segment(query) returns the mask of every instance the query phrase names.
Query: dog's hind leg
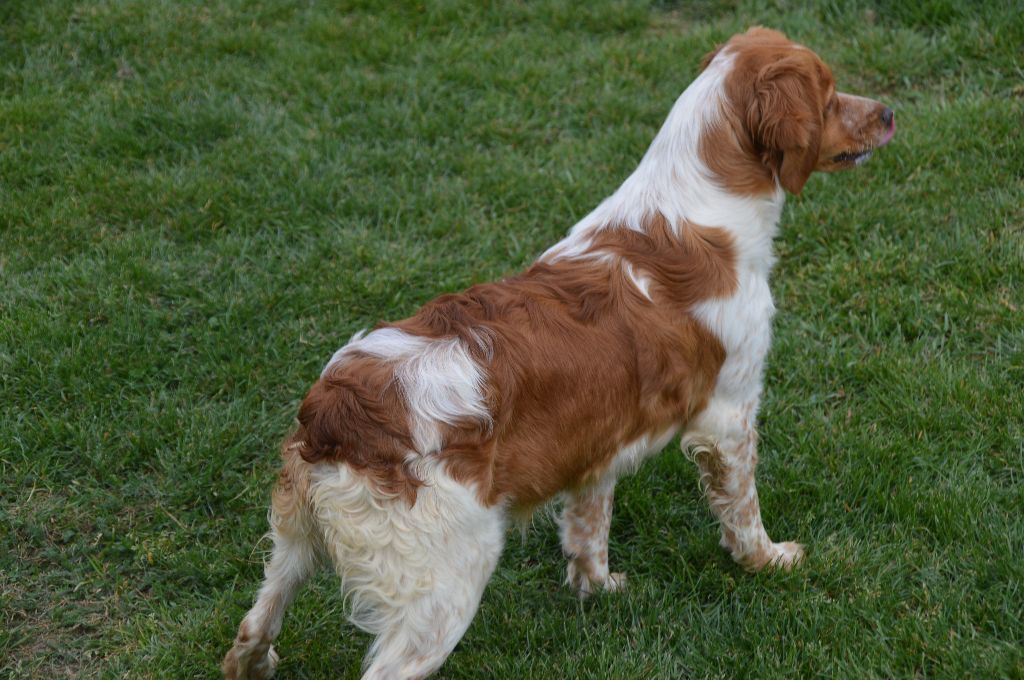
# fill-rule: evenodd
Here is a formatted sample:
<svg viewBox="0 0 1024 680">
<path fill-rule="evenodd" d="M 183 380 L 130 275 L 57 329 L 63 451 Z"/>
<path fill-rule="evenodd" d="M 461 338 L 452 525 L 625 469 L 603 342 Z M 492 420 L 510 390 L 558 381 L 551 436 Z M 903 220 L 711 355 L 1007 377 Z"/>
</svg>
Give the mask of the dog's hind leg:
<svg viewBox="0 0 1024 680">
<path fill-rule="evenodd" d="M 460 541 L 461 545 L 454 546 L 445 567 L 435 570 L 435 590 L 413 601 L 391 608 L 384 606 L 378 610 L 386 624 L 370 648 L 363 680 L 387 680 L 423 678 L 440 668 L 468 628 L 477 610 L 484 588 L 494 569 L 501 547 L 489 541 L 474 546 L 470 540 Z"/>
<path fill-rule="evenodd" d="M 425 470 L 413 504 L 405 498 L 384 494 L 362 475 L 342 464 L 335 467 L 322 466 L 315 474 L 311 489 L 316 517 L 324 536 L 324 544 L 342 580 L 342 587 L 350 603 L 352 623 L 377 636 L 366 655 L 364 680 L 394 680 L 425 677 L 440 667 L 470 625 L 485 587 L 497 563 L 504 543 L 505 508 L 483 505 L 472 490 L 453 480 L 441 469 Z"/>
<path fill-rule="evenodd" d="M 234 645 L 223 660 L 222 669 L 227 678 L 265 679 L 273 676 L 279 658 L 271 645 L 280 632 L 285 611 L 293 600 L 299 588 L 313 572 L 318 562 L 318 547 L 315 528 L 305 495 L 307 483 L 305 465 L 298 455 L 285 449 L 285 462 L 274 490 L 270 513 L 271 535 L 273 546 L 271 557 L 265 568 L 265 578 L 254 605 L 241 622 Z"/>
</svg>

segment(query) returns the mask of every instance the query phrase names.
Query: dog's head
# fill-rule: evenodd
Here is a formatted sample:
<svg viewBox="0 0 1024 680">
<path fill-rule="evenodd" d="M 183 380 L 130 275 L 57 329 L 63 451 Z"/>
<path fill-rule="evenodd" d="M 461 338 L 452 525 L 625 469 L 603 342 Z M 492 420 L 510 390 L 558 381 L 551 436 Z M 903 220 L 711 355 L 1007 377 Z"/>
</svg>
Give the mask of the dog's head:
<svg viewBox="0 0 1024 680">
<path fill-rule="evenodd" d="M 830 69 L 814 52 L 791 41 L 777 31 L 756 27 L 733 38 L 705 58 L 704 66 L 721 59 L 729 61 L 724 77 L 728 124 L 733 138 L 748 156 L 765 169 L 789 192 L 799 194 L 813 170 L 834 171 L 852 168 L 866 161 L 875 149 L 887 143 L 896 133 L 893 110 L 874 100 L 838 92 Z"/>
</svg>

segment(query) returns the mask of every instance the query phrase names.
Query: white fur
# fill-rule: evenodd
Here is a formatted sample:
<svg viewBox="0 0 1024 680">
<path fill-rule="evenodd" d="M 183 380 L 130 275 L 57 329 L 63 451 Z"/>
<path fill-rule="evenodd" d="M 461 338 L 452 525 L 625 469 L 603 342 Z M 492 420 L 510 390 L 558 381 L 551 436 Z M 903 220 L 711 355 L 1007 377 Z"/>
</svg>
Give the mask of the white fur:
<svg viewBox="0 0 1024 680">
<path fill-rule="evenodd" d="M 649 301 L 653 301 L 650 292 L 650 278 L 642 273 L 638 273 L 635 267 L 630 263 L 625 263 L 625 271 L 628 277 L 637 288 Z"/>
<path fill-rule="evenodd" d="M 477 420 L 488 426 L 492 420 L 482 396 L 484 372 L 457 338 L 433 339 L 412 335 L 396 328 L 382 328 L 365 335 L 361 332 L 356 334 L 348 344 L 336 351 L 323 370 L 322 376 L 339 363 L 357 352 L 395 362 L 395 375 L 409 408 L 411 420 L 410 426 L 417 453 L 428 454 L 439 450 L 442 445 L 439 424 L 454 424 L 467 418 Z M 481 337 L 477 339 L 481 347 L 487 348 L 486 339 Z"/>
<path fill-rule="evenodd" d="M 312 472 L 310 494 L 314 513 L 352 609 L 351 620 L 361 628 L 379 636 L 369 651 L 365 678 L 416 678 L 434 671 L 456 645 L 475 614 L 481 594 L 504 546 L 505 508 L 482 506 L 472 489 L 454 481 L 434 459 L 426 459 L 416 470 L 425 483 L 412 506 L 380 493 L 344 464 L 319 464 Z"/>
<path fill-rule="evenodd" d="M 733 56 L 725 48 L 678 98 L 659 132 L 636 169 L 617 191 L 574 226 L 567 237 L 547 250 L 540 258 L 544 262 L 577 257 L 589 247 L 593 232 L 613 224 L 641 230 L 646 217 L 660 213 L 674 226 L 690 222 L 700 225 L 726 228 L 742 244 L 739 255 L 765 267 L 762 271 L 766 277 L 773 261 L 771 244 L 784 200 L 784 193 L 780 186 L 769 198 L 738 197 L 722 188 L 699 157 L 699 144 L 702 133 L 722 116 L 724 79 L 732 68 Z"/>
<path fill-rule="evenodd" d="M 613 481 L 633 473 L 649 456 L 662 450 L 678 431 L 678 427 L 672 427 L 663 432 L 656 435 L 645 435 L 636 440 L 625 445 L 618 451 L 604 477 Z"/>
<path fill-rule="evenodd" d="M 416 451 L 409 451 L 407 458 L 422 482 L 413 505 L 381 493 L 345 464 L 320 464 L 312 473 L 310 500 L 327 549 L 351 604 L 351 622 L 377 636 L 366 658 L 364 680 L 421 677 L 438 668 L 462 636 L 474 616 L 481 595 L 502 550 L 506 520 L 503 506 L 483 507 L 472 489 L 454 481 L 431 454 L 443 448 L 440 425 L 475 419 L 489 426 L 492 420 L 482 396 L 484 372 L 458 338 L 431 339 L 412 335 L 394 327 L 358 334 L 334 354 L 322 373 L 360 353 L 394 363 L 394 372 L 410 414 L 410 426 Z M 485 357 L 490 353 L 489 339 L 482 335 L 475 342 Z"/>
<path fill-rule="evenodd" d="M 730 298 L 701 302 L 693 312 L 721 341 L 726 351 L 726 359 L 719 372 L 713 399 L 757 410 L 761 393 L 765 357 L 770 347 L 771 335 L 771 324 L 775 308 L 766 275 L 751 266 L 740 267 L 738 273 L 738 288 Z"/>
<path fill-rule="evenodd" d="M 265 566 L 265 577 L 254 605 L 241 623 L 239 636 L 224 663 L 233 658 L 236 677 L 271 677 L 279 658 L 271 644 L 280 632 L 285 611 L 293 600 L 300 587 L 320 563 L 322 549 L 319 540 L 319 535 L 308 513 L 290 511 L 290 507 L 283 508 L 284 513 L 279 515 L 273 504 L 268 518 L 271 528 L 269 535 L 273 542 L 272 556 Z"/>
</svg>

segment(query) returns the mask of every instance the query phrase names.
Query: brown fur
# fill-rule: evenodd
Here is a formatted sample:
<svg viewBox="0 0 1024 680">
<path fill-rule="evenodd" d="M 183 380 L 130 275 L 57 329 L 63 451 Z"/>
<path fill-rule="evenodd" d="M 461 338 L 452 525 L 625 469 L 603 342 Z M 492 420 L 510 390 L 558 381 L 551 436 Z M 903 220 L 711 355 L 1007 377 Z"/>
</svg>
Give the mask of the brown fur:
<svg viewBox="0 0 1024 680">
<path fill-rule="evenodd" d="M 614 266 L 585 260 L 539 262 L 517 278 L 475 286 L 462 293 L 443 296 L 425 305 L 415 316 L 392 325 L 408 333 L 433 338 L 458 337 L 486 370 L 485 398 L 494 423 L 468 421 L 445 428 L 443 449 L 439 453 L 457 479 L 474 482 L 484 503 L 506 502 L 527 510 L 562 490 L 593 482 L 625 444 L 683 423 L 705 403 L 725 354 L 718 340 L 687 312 L 702 300 L 731 294 L 736 285 L 731 239 L 724 230 L 680 224 L 679 236 L 661 216 L 654 216 L 642 232 L 613 226 L 595 233 L 591 251 L 623 260 Z M 314 385 L 299 411 L 305 460 L 343 460 L 366 473 L 386 490 L 413 500 L 418 482 L 405 464 L 406 452 L 412 450 L 407 411 L 393 380 L 393 366 L 366 357 L 347 360 Z M 624 261 L 651 281 L 652 303 L 626 276 Z"/>
<path fill-rule="evenodd" d="M 833 161 L 839 153 L 869 149 L 886 126 L 881 119 L 882 103 L 836 93 L 831 69 L 815 54 L 790 42 L 783 34 L 769 29 L 755 28 L 731 39 L 725 46 L 733 56 L 734 63 L 725 85 L 726 104 L 721 120 L 707 130 L 701 141 L 700 156 L 727 190 L 738 195 L 758 195 L 774 191 L 776 179 L 789 192 L 799 194 L 812 172 L 844 169 L 850 165 Z M 705 58 L 704 67 L 724 48 L 717 48 Z M 857 121 L 854 127 L 843 123 L 848 120 Z"/>
<path fill-rule="evenodd" d="M 343 460 L 355 469 L 366 472 L 386 492 L 414 501 L 418 480 L 405 466 L 405 452 L 413 448 L 405 405 L 396 384 L 392 364 L 373 357 L 357 356 L 335 366 L 310 389 L 299 410 L 298 419 L 300 426 L 294 437 L 300 444 L 299 452 L 304 460 L 313 463 L 323 460 Z"/>
</svg>

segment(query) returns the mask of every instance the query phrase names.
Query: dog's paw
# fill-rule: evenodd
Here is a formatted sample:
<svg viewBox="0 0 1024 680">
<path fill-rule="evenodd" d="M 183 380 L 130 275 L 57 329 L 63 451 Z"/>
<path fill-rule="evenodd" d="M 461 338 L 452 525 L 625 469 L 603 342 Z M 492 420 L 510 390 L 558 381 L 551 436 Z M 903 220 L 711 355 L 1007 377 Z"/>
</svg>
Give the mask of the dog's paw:
<svg viewBox="0 0 1024 680">
<path fill-rule="evenodd" d="M 622 572 L 609 573 L 604 579 L 594 578 L 578 568 L 574 562 L 570 562 L 568 566 L 566 584 L 576 592 L 580 598 L 585 598 L 600 590 L 611 592 L 621 591 L 625 588 L 627 580 L 626 574 Z"/>
<path fill-rule="evenodd" d="M 608 578 L 604 585 L 604 589 L 609 592 L 618 592 L 624 590 L 627 584 L 627 575 L 623 572 L 614 572 L 609 574 Z"/>
<path fill-rule="evenodd" d="M 797 565 L 804 559 L 805 549 L 803 545 L 795 542 L 772 543 L 772 554 L 766 566 L 783 570 L 788 571 Z"/>
<path fill-rule="evenodd" d="M 236 641 L 235 646 L 228 652 L 221 667 L 225 677 L 229 680 L 268 680 L 274 676 L 279 659 L 278 655 L 272 646 L 264 642 L 259 642 L 254 645 L 243 641 Z"/>
</svg>

